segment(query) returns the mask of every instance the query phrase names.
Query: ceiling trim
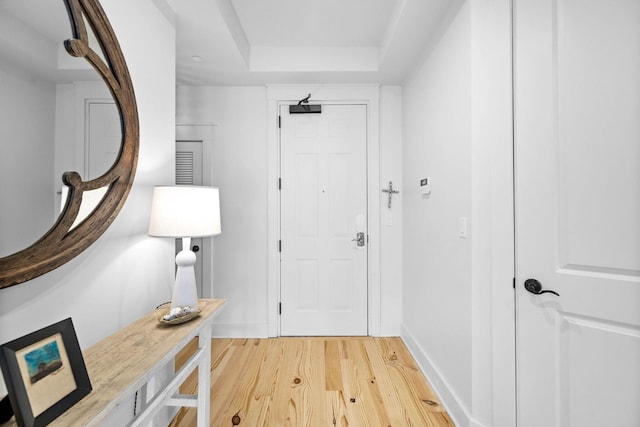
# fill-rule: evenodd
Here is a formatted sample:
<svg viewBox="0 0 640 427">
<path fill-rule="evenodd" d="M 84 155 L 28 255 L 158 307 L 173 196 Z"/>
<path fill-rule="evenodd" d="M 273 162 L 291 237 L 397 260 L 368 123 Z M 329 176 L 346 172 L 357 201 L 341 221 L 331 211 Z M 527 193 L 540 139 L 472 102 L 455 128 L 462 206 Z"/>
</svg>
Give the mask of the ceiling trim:
<svg viewBox="0 0 640 427">
<path fill-rule="evenodd" d="M 378 71 L 378 49 L 374 47 L 335 47 L 313 46 L 296 47 L 260 46 L 251 47 L 250 63 L 250 71 L 265 72 L 324 72 L 347 71 Z"/>
<path fill-rule="evenodd" d="M 239 52 L 244 60 L 246 65 L 249 66 L 251 53 L 251 47 L 235 10 L 230 0 L 217 0 L 218 8 L 222 17 L 225 22 Z"/>
</svg>

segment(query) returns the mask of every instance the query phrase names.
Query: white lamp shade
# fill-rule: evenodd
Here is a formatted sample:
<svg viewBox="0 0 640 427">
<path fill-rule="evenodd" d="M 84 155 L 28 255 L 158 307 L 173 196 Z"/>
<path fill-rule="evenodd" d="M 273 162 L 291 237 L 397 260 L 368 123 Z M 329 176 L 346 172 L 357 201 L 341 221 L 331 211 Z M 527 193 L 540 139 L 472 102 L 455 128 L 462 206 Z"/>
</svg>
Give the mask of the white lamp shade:
<svg viewBox="0 0 640 427">
<path fill-rule="evenodd" d="M 152 236 L 163 237 L 201 237 L 221 234 L 219 199 L 219 188 L 198 186 L 155 186 L 153 193 L 150 222 L 148 234 Z"/>
</svg>

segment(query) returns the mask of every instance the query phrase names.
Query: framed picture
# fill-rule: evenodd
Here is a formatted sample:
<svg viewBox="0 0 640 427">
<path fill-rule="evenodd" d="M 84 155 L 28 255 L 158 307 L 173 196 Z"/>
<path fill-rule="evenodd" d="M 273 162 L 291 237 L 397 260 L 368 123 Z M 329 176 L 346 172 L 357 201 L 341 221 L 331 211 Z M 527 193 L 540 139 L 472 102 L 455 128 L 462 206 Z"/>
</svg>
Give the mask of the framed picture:
<svg viewBox="0 0 640 427">
<path fill-rule="evenodd" d="M 0 364 L 18 426 L 45 426 L 91 392 L 91 386 L 71 317 L 0 346 Z"/>
</svg>

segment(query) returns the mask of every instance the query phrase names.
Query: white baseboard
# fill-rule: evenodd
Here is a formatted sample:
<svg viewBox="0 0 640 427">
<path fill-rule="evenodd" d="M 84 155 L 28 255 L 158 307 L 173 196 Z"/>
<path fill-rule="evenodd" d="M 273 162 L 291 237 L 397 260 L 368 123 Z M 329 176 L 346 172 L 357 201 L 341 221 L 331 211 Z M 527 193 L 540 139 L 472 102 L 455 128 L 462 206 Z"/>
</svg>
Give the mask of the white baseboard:
<svg viewBox="0 0 640 427">
<path fill-rule="evenodd" d="M 212 327 L 212 338 L 268 338 L 268 323 L 251 324 L 241 323 L 214 323 Z"/>
<path fill-rule="evenodd" d="M 436 394 L 437 394 L 452 420 L 457 427 L 470 427 L 475 426 L 480 427 L 471 417 L 468 410 L 461 404 L 460 400 L 452 390 L 445 378 L 431 361 L 425 351 L 416 340 L 413 334 L 409 331 L 405 325 L 401 326 L 401 337 L 410 352 Z"/>
<path fill-rule="evenodd" d="M 214 323 L 212 327 L 212 338 L 265 338 L 269 337 L 268 332 L 268 324 L 264 323 L 249 324 L 239 323 Z M 392 323 L 381 325 L 381 333 L 379 336 L 389 337 L 390 336 L 401 336 L 401 324 Z"/>
</svg>

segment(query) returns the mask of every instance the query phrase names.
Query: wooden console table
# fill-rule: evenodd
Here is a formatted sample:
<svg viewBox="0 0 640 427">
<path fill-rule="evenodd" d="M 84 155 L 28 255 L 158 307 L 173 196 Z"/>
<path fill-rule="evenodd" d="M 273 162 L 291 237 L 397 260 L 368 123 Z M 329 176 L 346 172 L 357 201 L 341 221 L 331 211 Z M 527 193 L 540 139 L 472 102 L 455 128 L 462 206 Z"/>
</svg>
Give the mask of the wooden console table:
<svg viewBox="0 0 640 427">
<path fill-rule="evenodd" d="M 161 325 L 158 320 L 167 310 L 166 306 L 143 317 L 84 351 L 83 355 L 92 387 L 92 392 L 50 424 L 57 426 L 92 426 L 101 425 L 112 411 L 142 389 L 144 401 L 130 426 L 147 426 L 163 406 L 178 406 L 197 407 L 197 426 L 209 426 L 210 406 L 211 330 L 214 314 L 225 304 L 224 300 L 204 299 L 199 302 L 201 316 L 187 323 L 171 326 Z M 165 385 L 160 387 L 155 379 L 162 369 L 173 363 L 175 355 L 197 335 L 199 339 L 199 348 L 184 365 Z M 198 395 L 177 395 L 179 386 L 198 366 Z"/>
</svg>

